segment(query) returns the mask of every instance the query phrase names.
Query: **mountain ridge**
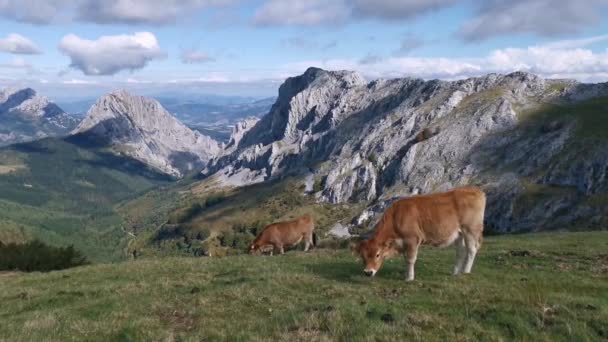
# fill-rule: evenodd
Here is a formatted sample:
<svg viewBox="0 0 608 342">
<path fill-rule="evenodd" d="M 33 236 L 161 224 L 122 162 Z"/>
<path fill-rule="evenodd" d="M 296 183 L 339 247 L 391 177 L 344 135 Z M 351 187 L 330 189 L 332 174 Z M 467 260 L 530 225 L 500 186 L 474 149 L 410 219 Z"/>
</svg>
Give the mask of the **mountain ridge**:
<svg viewBox="0 0 608 342">
<path fill-rule="evenodd" d="M 505 75 L 495 74 L 455 81 L 426 80 L 409 78 L 366 82 L 357 72 L 310 68 L 304 74 L 287 79 L 280 88 L 278 98 L 270 112 L 245 132 L 240 132 L 238 147 L 229 150 L 209 163 L 202 174 L 228 186 L 240 186 L 277 179 L 290 174 L 312 174 L 318 189 L 314 194 L 320 201 L 332 203 L 367 202 L 371 205 L 358 221 L 375 216 L 398 197 L 431 192 L 467 184 L 482 185 L 489 194 L 488 223 L 490 229 L 501 232 L 536 230 L 578 223 L 597 224 L 605 219 L 601 213 L 607 203 L 595 207 L 586 203 L 586 196 L 600 196 L 608 191 L 608 151 L 607 138 L 589 136 L 587 131 L 597 129 L 587 122 L 608 123 L 601 109 L 608 97 L 608 84 L 584 84 L 569 80 L 549 80 L 523 71 Z M 530 211 L 520 210 L 521 202 L 534 200 Z M 582 150 L 588 150 L 589 162 L 582 157 Z"/>
<path fill-rule="evenodd" d="M 87 138 L 112 147 L 117 151 L 138 159 L 163 172 L 178 177 L 182 177 L 187 173 L 204 167 L 207 161 L 220 152 L 221 147 L 216 141 L 209 137 L 190 129 L 166 111 L 158 101 L 144 97 L 132 95 L 125 90 L 117 90 L 100 98 L 89 110 L 86 117 L 70 134 L 77 136 Z"/>
<path fill-rule="evenodd" d="M 67 135 L 78 123 L 78 119 L 68 114 L 62 109 L 46 97 L 38 95 L 36 91 L 31 88 L 23 88 L 9 87 L 0 91 L 0 146 L 36 140 L 41 138 Z"/>
</svg>

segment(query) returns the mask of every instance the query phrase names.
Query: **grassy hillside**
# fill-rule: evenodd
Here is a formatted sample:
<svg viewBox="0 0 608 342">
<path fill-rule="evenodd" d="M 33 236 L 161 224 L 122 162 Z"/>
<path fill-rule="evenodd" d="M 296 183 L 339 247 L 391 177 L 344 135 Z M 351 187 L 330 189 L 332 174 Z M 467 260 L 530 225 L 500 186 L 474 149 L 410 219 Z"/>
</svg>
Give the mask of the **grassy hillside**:
<svg viewBox="0 0 608 342">
<path fill-rule="evenodd" d="M 374 279 L 363 277 L 361 264 L 346 251 L 315 250 L 309 253 L 291 252 L 284 256 L 239 256 L 220 258 L 164 258 L 91 266 L 44 274 L 2 274 L 0 284 L 0 340 L 14 341 L 37 340 L 195 341 L 204 340 L 343 340 L 347 341 L 408 340 L 577 340 L 598 341 L 608 339 L 608 232 L 537 234 L 486 238 L 473 274 L 459 277 L 449 275 L 454 254 L 452 249 L 423 248 L 419 257 L 417 281 L 404 283 L 404 265 L 401 258 L 391 259 Z"/>
<path fill-rule="evenodd" d="M 73 244 L 93 260 L 106 260 L 118 257 L 122 252 L 125 234 L 122 219 L 116 212 L 115 205 L 121 201 L 133 198 L 154 187 L 169 181 L 166 177 L 154 172 L 135 160 L 114 155 L 107 151 L 82 147 L 77 142 L 58 139 L 45 139 L 31 143 L 14 145 L 0 149 L 0 241 L 9 242 L 29 239 L 35 236 L 46 242 L 58 245 Z"/>
<path fill-rule="evenodd" d="M 145 255 L 192 254 L 201 248 L 213 255 L 222 255 L 242 251 L 254 237 L 249 230 L 274 222 L 292 219 L 308 212 L 315 217 L 317 233 L 322 234 L 338 221 L 349 221 L 363 208 L 363 204 L 341 204 L 317 203 L 313 196 L 305 195 L 303 181 L 296 178 L 287 178 L 282 180 L 235 189 L 217 188 L 212 179 L 155 190 L 121 206 L 119 211 L 125 218 L 128 229 L 137 233 L 137 239 L 132 242 L 129 248 Z M 228 234 L 234 245 L 239 251 L 221 244 L 222 237 Z"/>
</svg>

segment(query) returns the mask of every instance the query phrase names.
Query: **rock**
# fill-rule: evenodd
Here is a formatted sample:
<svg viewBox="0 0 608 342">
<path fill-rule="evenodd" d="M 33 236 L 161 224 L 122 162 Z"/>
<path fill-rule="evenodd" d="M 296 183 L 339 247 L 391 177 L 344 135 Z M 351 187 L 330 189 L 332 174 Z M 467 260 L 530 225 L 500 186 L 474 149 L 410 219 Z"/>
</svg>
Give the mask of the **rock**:
<svg viewBox="0 0 608 342">
<path fill-rule="evenodd" d="M 242 130 L 229 150 L 210 162 L 202 176 L 213 176 L 226 185 L 239 186 L 267 181 L 295 174 L 306 180 L 305 187 L 310 190 L 311 172 L 321 188 L 313 194 L 317 200 L 331 203 L 366 202 L 369 207 L 352 223 L 371 227 L 389 204 L 402 197 L 445 190 L 462 185 L 481 185 L 488 194 L 487 228 L 495 232 L 529 231 L 569 224 L 601 215 L 602 208 L 586 205 L 581 196 L 608 192 L 608 142 L 575 139 L 576 121 L 565 117 L 554 123 L 540 124 L 537 129 L 529 129 L 519 121 L 518 110 L 532 111 L 544 103 L 566 104 L 575 110 L 577 102 L 608 95 L 607 84 L 585 85 L 572 81 L 545 80 L 533 74 L 518 72 L 505 75 L 494 74 L 451 82 L 408 78 L 367 82 L 357 73 L 346 71 L 327 71 L 312 67 L 302 75 L 287 79 L 280 88 L 278 97 L 270 112 L 252 126 Z"/>
<path fill-rule="evenodd" d="M 79 119 L 66 113 L 60 108 L 46 97 L 38 95 L 35 90 L 28 88 L 6 88 L 0 92 L 0 146 L 30 141 L 46 137 L 54 137 L 67 135 L 78 124 Z"/>
<path fill-rule="evenodd" d="M 187 127 L 171 115 L 155 100 L 130 94 L 126 91 L 120 90 L 111 93 L 99 99 L 88 112 L 86 117 L 72 133 L 78 138 L 92 141 L 96 144 L 104 144 L 110 146 L 117 152 L 125 154 L 169 175 L 180 177 L 191 171 L 203 169 L 209 160 L 220 154 L 221 148 L 218 142 Z"/>
<path fill-rule="evenodd" d="M 331 227 L 327 234 L 329 236 L 335 237 L 338 238 L 349 238 L 352 236 L 349 231 L 348 227 L 341 224 L 341 223 L 337 223 Z"/>
</svg>

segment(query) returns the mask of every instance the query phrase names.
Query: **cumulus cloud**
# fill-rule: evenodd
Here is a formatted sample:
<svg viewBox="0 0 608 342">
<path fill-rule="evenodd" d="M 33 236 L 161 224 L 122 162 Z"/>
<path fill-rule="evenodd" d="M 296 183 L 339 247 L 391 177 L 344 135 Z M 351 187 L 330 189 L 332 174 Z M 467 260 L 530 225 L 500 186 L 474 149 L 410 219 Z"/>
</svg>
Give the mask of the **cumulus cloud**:
<svg viewBox="0 0 608 342">
<path fill-rule="evenodd" d="M 181 17 L 206 8 L 228 6 L 239 2 L 241 0 L 0 0 L 0 15 L 13 20 L 39 24 L 50 24 L 59 17 L 103 24 L 115 23 L 132 24 L 164 24 L 174 22 Z"/>
<path fill-rule="evenodd" d="M 299 1 L 269 0 L 258 9 L 254 16 L 253 21 L 254 25 L 265 26 L 295 25 L 304 26 L 327 25 L 343 24 L 348 21 L 358 18 L 372 18 L 386 20 L 408 19 L 452 5 L 459 0 L 329 0 L 315 0 Z"/>
<path fill-rule="evenodd" d="M 129 70 L 133 71 L 144 67 L 152 60 L 166 57 L 166 53 L 162 51 L 155 36 L 151 33 L 147 32 L 139 32 L 132 35 L 103 36 L 96 40 L 91 40 L 83 39 L 73 34 L 63 37 L 59 45 L 59 49 L 66 55 L 70 57 L 71 61 L 70 67 L 80 70 L 87 75 L 110 75 L 115 74 L 123 70 Z"/>
<path fill-rule="evenodd" d="M 103 1 L 99 0 L 82 0 L 82 3 L 78 10 L 77 17 L 81 20 L 104 24 L 109 23 L 144 24 L 162 24 L 174 22 L 179 18 L 190 14 L 194 11 L 209 7 L 217 7 L 230 5 L 236 3 L 238 0 L 107 0 Z"/>
<path fill-rule="evenodd" d="M 466 22 L 459 30 L 459 35 L 469 41 L 481 40 L 496 36 L 517 33 L 532 33 L 544 36 L 555 36 L 576 33 L 585 28 L 600 24 L 602 11 L 608 7 L 608 0 L 490 0 L 482 3 L 475 18 Z"/>
<path fill-rule="evenodd" d="M 38 0 L 0 0 L 0 16 L 18 21 L 39 24 L 47 24 L 55 20 L 57 16 L 67 10 L 71 5 L 71 0 L 46 0 L 42 1 Z"/>
<path fill-rule="evenodd" d="M 29 39 L 21 35 L 15 33 L 11 33 L 5 37 L 0 39 L 0 51 L 16 54 L 40 54 L 41 52 L 39 48 Z"/>
<path fill-rule="evenodd" d="M 182 62 L 188 64 L 203 63 L 214 62 L 215 60 L 213 57 L 209 56 L 209 54 L 205 52 L 194 50 L 184 50 L 183 52 L 182 50 L 180 57 Z"/>
<path fill-rule="evenodd" d="M 548 78 L 569 78 L 591 82 L 608 81 L 608 51 L 596 52 L 584 47 L 596 42 L 605 36 L 600 36 L 576 40 L 560 41 L 544 45 L 521 48 L 507 48 L 494 50 L 484 57 L 472 58 L 423 57 L 397 57 L 381 58 L 371 55 L 361 60 L 341 59 L 318 61 L 307 61 L 286 65 L 275 74 L 282 76 L 290 76 L 300 73 L 309 66 L 316 66 L 328 69 L 338 69 L 357 70 L 369 78 L 419 77 L 426 79 L 444 79 L 451 80 L 483 75 L 489 73 L 508 73 L 516 71 L 526 71 Z"/>
<path fill-rule="evenodd" d="M 264 4 L 255 13 L 253 19 L 254 24 L 260 26 L 289 25 L 310 26 L 332 24 L 344 22 L 349 17 L 349 9 L 345 0 L 316 0 L 298 1 L 270 0 Z"/>
<path fill-rule="evenodd" d="M 351 0 L 354 15 L 364 17 L 374 17 L 384 19 L 402 19 L 414 17 L 431 11 L 440 9 L 454 4 L 459 0 L 411 0 L 407 1 L 401 0 Z"/>
</svg>

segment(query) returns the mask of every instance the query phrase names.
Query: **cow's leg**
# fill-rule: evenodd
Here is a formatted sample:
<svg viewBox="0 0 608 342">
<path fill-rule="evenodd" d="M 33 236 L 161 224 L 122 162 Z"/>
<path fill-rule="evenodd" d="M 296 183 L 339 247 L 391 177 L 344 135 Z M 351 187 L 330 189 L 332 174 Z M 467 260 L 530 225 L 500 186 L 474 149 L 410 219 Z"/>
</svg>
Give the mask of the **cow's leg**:
<svg viewBox="0 0 608 342">
<path fill-rule="evenodd" d="M 282 245 L 280 245 L 278 246 L 279 252 L 282 256 L 284 253 L 284 246 Z"/>
<path fill-rule="evenodd" d="M 313 244 L 312 234 L 307 234 L 309 235 L 305 236 L 305 242 L 304 251 L 307 252 Z"/>
<path fill-rule="evenodd" d="M 470 233 L 464 233 L 464 237 L 466 248 L 466 260 L 463 272 L 466 273 L 470 273 L 472 268 L 479 244 L 478 241 L 479 241 L 478 237 L 474 234 Z"/>
<path fill-rule="evenodd" d="M 463 271 L 464 263 L 465 263 L 466 253 L 467 251 L 465 241 L 462 233 L 461 233 L 454 243 L 456 250 L 456 256 L 454 268 L 453 273 L 453 275 L 457 275 Z"/>
<path fill-rule="evenodd" d="M 419 245 L 418 243 L 408 243 L 405 247 L 406 270 L 406 281 L 413 281 L 415 277 L 415 263 L 417 258 L 417 254 Z"/>
</svg>

